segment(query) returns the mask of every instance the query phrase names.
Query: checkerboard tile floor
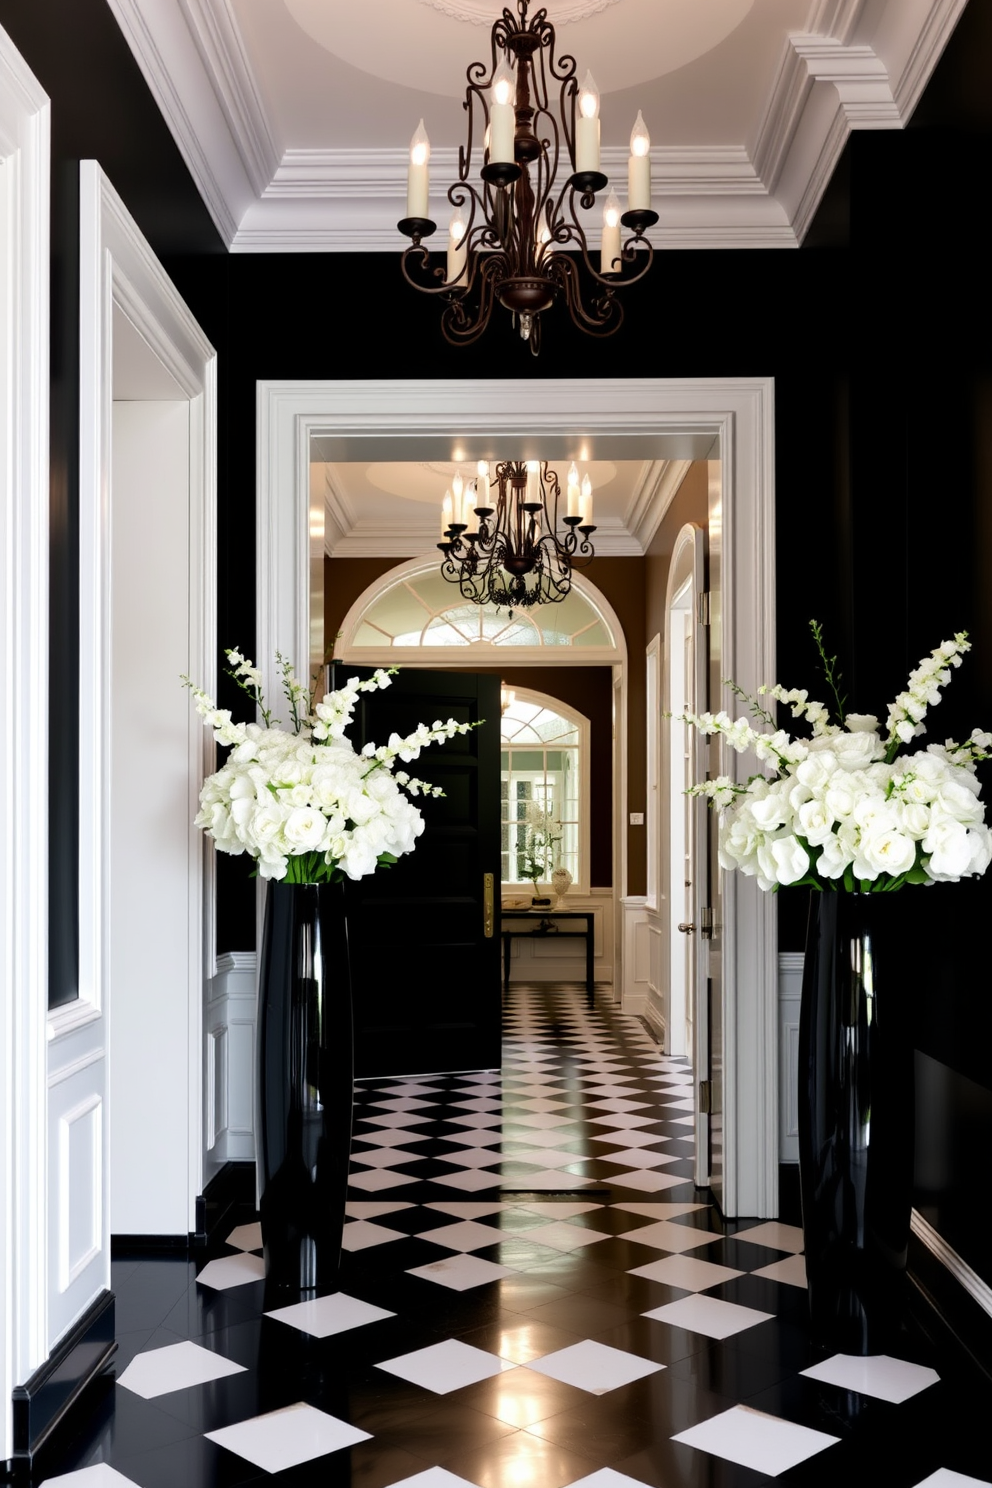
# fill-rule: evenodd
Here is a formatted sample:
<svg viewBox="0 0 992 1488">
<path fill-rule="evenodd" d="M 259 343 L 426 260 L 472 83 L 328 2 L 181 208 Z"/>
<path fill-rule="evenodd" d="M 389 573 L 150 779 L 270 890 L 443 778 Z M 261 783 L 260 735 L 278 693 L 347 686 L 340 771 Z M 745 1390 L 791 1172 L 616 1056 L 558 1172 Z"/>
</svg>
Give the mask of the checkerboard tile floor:
<svg viewBox="0 0 992 1488">
<path fill-rule="evenodd" d="M 605 1005 L 589 1011 L 580 992 L 515 988 L 505 1009 L 503 1070 L 363 1081 L 357 1089 L 350 1196 L 338 1290 L 322 1296 L 273 1296 L 264 1285 L 257 1220 L 246 1212 L 213 1253 L 192 1260 L 132 1258 L 114 1263 L 120 1345 L 113 1375 L 99 1385 L 87 1411 L 60 1432 L 36 1481 L 73 1488 L 228 1488 L 274 1482 L 304 1488 L 747 1488 L 774 1480 L 803 1488 L 992 1484 L 988 1393 L 907 1326 L 899 1356 L 862 1360 L 817 1357 L 808 1345 L 801 1231 L 777 1221 L 724 1224 L 692 1181 L 691 1073 L 684 1060 L 665 1057 L 643 1024 Z"/>
</svg>

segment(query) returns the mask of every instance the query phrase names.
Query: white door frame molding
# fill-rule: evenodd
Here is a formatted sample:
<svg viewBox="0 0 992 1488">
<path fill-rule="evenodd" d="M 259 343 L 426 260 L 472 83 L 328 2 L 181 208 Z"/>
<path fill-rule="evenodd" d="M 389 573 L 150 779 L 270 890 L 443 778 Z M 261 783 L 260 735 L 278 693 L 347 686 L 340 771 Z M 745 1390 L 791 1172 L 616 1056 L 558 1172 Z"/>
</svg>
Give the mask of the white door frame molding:
<svg viewBox="0 0 992 1488">
<path fill-rule="evenodd" d="M 110 691 L 113 684 L 111 641 L 112 597 L 110 591 L 113 368 L 113 316 L 121 311 L 189 400 L 188 566 L 187 579 L 189 673 L 211 693 L 216 681 L 216 355 L 98 162 L 82 161 L 80 173 L 80 997 L 50 1018 L 50 1047 L 102 1020 L 109 978 L 110 763 Z M 188 1138 L 184 1136 L 188 1174 L 188 1230 L 192 1230 L 203 1165 L 202 1072 L 202 1003 L 205 978 L 213 973 L 210 877 L 212 861 L 192 820 L 200 782 L 212 766 L 212 743 L 191 706 L 187 749 L 191 804 L 187 861 L 188 908 L 187 1039 Z M 107 1206 L 109 1177 L 104 1180 L 103 1202 Z"/>
<path fill-rule="evenodd" d="M 309 446 L 312 433 L 340 438 L 348 459 L 380 457 L 387 442 L 393 459 L 437 458 L 438 444 L 447 452 L 459 437 L 523 438 L 541 436 L 608 438 L 614 451 L 620 441 L 685 436 L 705 437 L 719 453 L 723 470 L 724 653 L 729 674 L 750 691 L 775 674 L 773 384 L 764 378 L 678 380 L 660 379 L 570 380 L 260 381 L 257 388 L 257 659 L 269 694 L 276 697 L 275 651 L 289 657 L 302 672 L 309 664 Z M 777 944 L 774 898 L 730 874 L 725 887 L 724 985 L 729 989 L 725 1052 L 735 1074 L 727 1117 L 727 1213 L 770 1217 L 777 1212 L 777 1116 L 765 1093 L 776 1089 Z"/>
<path fill-rule="evenodd" d="M 47 708 L 49 561 L 49 227 L 50 101 L 0 26 L 0 286 L 0 343 L 6 348 L 0 375 L 0 628 L 0 670 L 3 692 L 0 756 L 0 1060 L 0 1196 L 0 1314 L 5 1320 L 0 1344 L 0 1464 L 13 1456 L 12 1390 L 47 1358 L 47 1270 L 42 1238 L 46 1227 L 46 1015 L 48 992 L 48 791 Z"/>
</svg>

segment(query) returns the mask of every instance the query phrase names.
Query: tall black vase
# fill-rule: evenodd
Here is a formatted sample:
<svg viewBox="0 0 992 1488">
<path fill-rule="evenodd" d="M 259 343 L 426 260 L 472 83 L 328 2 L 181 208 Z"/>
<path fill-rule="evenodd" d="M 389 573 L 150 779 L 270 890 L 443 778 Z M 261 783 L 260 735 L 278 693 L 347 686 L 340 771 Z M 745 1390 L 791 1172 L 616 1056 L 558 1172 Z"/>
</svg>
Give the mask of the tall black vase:
<svg viewBox="0 0 992 1488">
<path fill-rule="evenodd" d="M 267 891 L 259 981 L 257 1033 L 257 1109 L 259 1206 L 267 1283 L 302 1290 L 337 1285 L 349 1166 L 353 1101 L 353 1024 L 347 929 L 343 884 L 290 884 L 270 880 Z"/>
<path fill-rule="evenodd" d="M 896 954 L 899 906 L 894 895 L 827 892 L 812 892 L 805 954 L 799 1036 L 799 1141 L 802 1208 L 811 1327 L 814 1344 L 823 1351 L 862 1355 L 888 1351 L 899 1333 L 912 1203 L 914 1113 L 913 1052 Z"/>
</svg>

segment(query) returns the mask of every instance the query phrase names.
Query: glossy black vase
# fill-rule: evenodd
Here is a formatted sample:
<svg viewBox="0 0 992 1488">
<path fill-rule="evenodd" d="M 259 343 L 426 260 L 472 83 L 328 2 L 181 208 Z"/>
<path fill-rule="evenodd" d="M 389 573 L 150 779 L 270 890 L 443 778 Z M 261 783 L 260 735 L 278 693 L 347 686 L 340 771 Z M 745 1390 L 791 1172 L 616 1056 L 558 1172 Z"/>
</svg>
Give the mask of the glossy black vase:
<svg viewBox="0 0 992 1488">
<path fill-rule="evenodd" d="M 829 892 L 812 892 L 805 954 L 799 1036 L 799 1146 L 803 1225 L 812 1337 L 819 1350 L 857 1355 L 888 1352 L 899 1330 L 911 1215 L 914 1124 L 913 1053 L 897 961 L 899 907 L 894 895 Z"/>
<path fill-rule="evenodd" d="M 345 904 L 342 884 L 302 885 L 272 881 L 268 883 L 260 970 L 257 1033 L 257 1149 L 259 1204 L 267 1284 L 301 1290 L 337 1285 L 350 1154 L 353 1100 L 353 1021 Z"/>
</svg>

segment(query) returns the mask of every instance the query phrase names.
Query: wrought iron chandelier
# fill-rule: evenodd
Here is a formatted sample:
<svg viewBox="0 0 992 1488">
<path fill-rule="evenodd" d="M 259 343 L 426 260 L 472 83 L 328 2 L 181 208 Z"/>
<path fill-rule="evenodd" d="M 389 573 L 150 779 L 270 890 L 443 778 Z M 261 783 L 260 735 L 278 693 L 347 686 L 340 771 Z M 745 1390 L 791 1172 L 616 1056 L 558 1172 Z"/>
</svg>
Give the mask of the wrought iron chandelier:
<svg viewBox="0 0 992 1488">
<path fill-rule="evenodd" d="M 568 476 L 565 509 L 559 517 L 561 491 L 558 476 L 546 462 L 505 461 L 495 465 L 492 477 L 488 461 L 479 461 L 476 480 L 467 484 L 457 473 L 442 505 L 441 576 L 458 585 L 463 598 L 480 605 L 525 609 L 540 604 L 561 602 L 570 591 L 572 569 L 585 567 L 593 559 L 592 487 L 588 474 L 581 482 L 574 462 Z"/>
<path fill-rule="evenodd" d="M 437 230 L 429 215 L 429 141 L 422 120 L 411 142 L 406 215 L 397 228 L 413 240 L 402 256 L 402 272 L 412 286 L 442 298 L 441 330 L 450 344 L 468 345 L 483 335 L 496 302 L 506 308 L 534 355 L 540 351 L 541 315 L 561 298 L 576 325 L 586 333 L 603 337 L 615 333 L 624 318 L 616 290 L 643 277 L 653 261 L 653 249 L 643 234 L 659 217 L 651 208 L 649 136 L 640 113 L 632 131 L 626 212 L 613 189 L 605 201 L 598 268 L 576 211 L 576 201 L 587 212 L 610 180 L 600 169 L 599 95 L 590 72 L 579 87 L 574 57 L 556 54 L 556 36 L 544 6 L 528 18 L 529 0 L 516 0 L 516 16 L 507 5 L 491 28 L 491 60 L 469 65 L 464 107 L 468 115 L 467 144 L 459 148 L 458 178 L 446 192 L 454 210 L 449 226 L 446 267 L 432 267 L 423 241 Z M 483 157 L 477 180 L 472 179 L 474 150 Z M 568 170 L 559 186 L 559 165 Z"/>
</svg>

